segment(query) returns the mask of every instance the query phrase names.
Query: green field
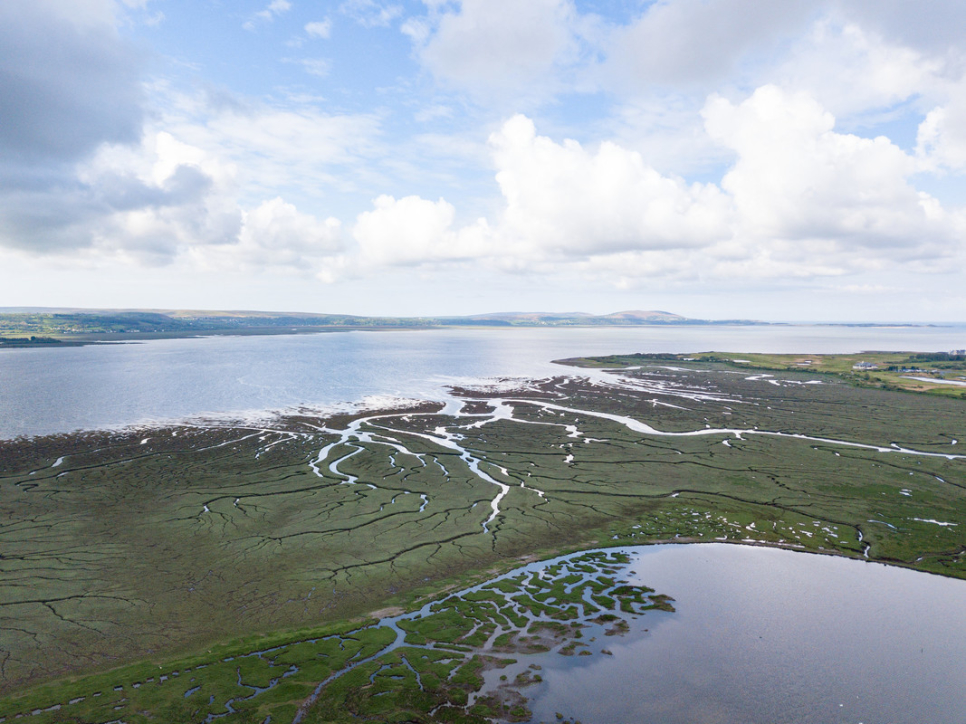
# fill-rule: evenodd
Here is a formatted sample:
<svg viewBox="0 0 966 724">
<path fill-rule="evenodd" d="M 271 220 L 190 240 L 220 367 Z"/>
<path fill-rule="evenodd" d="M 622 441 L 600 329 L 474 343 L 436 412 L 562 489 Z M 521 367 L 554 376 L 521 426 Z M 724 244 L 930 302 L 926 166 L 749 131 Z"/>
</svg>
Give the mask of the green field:
<svg viewBox="0 0 966 724">
<path fill-rule="evenodd" d="M 966 404 L 958 397 L 923 395 L 849 383 L 838 370 L 764 368 L 765 359 L 746 363 L 629 357 L 595 360 L 593 365 L 631 364 L 607 384 L 566 377 L 538 382 L 519 392 L 458 391 L 466 400 L 463 417 L 442 416 L 438 406 L 359 419 L 282 418 L 260 428 L 201 424 L 118 432 L 97 432 L 0 442 L 0 719 L 47 708 L 30 722 L 105 721 L 106 706 L 124 721 L 196 721 L 211 713 L 226 713 L 220 722 L 285 721 L 329 674 L 386 646 L 386 628 L 365 627 L 374 614 L 399 613 L 537 558 L 588 548 L 663 540 L 740 541 L 862 557 L 966 579 L 966 434 Z M 360 665 L 306 710 L 305 721 L 330 721 L 328 710 L 369 712 L 375 692 L 383 721 L 417 721 L 426 707 L 457 706 L 473 689 L 474 652 L 504 621 L 520 630 L 500 643 L 520 652 L 521 613 L 493 600 L 495 615 L 484 622 L 476 601 L 466 599 L 407 631 L 407 646 L 449 645 L 449 661 L 391 651 L 372 681 Z M 442 686 L 435 699 L 411 682 L 450 664 L 465 668 L 463 687 Z M 481 722 L 498 709 L 451 712 Z M 564 611 L 569 603 L 559 590 L 551 604 Z M 531 593 L 530 614 L 547 603 Z M 215 699 L 192 700 L 194 686 Z M 605 595 L 600 608 L 621 609 Z M 553 639 L 550 629 L 525 634 Z M 524 706 L 511 696 L 499 706 Z"/>
<path fill-rule="evenodd" d="M 625 312 L 600 316 L 585 314 L 540 314 L 524 313 L 490 314 L 456 317 L 365 317 L 352 315 L 245 311 L 147 310 L 62 310 L 7 311 L 0 309 L 0 347 L 25 347 L 58 344 L 68 346 L 98 341 L 127 342 L 143 339 L 172 338 L 206 335 L 263 335 L 344 331 L 356 329 L 379 330 L 455 327 L 616 326 L 698 324 L 753 324 L 737 320 L 714 321 L 690 319 L 666 312 Z"/>
<path fill-rule="evenodd" d="M 876 352 L 871 351 L 853 354 L 793 354 L 729 353 L 713 352 L 693 354 L 651 354 L 617 355 L 595 358 L 578 358 L 564 361 L 582 367 L 604 368 L 636 366 L 642 363 L 699 361 L 718 365 L 730 369 L 792 372 L 801 371 L 835 376 L 853 385 L 881 389 L 925 393 L 966 399 L 966 355 L 945 353 Z"/>
</svg>

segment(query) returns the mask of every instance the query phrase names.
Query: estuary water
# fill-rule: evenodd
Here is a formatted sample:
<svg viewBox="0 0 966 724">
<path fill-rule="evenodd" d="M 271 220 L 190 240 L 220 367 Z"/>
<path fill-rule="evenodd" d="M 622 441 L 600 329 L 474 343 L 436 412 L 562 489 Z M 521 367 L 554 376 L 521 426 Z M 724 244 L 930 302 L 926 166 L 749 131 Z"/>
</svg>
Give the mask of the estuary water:
<svg viewBox="0 0 966 724">
<path fill-rule="evenodd" d="M 942 351 L 966 346 L 966 327 L 723 326 L 682 326 L 621 328 L 567 328 L 461 329 L 192 338 L 61 348 L 0 349 L 0 434 L 1 438 L 164 422 L 199 416 L 245 417 L 262 411 L 356 403 L 369 396 L 441 399 L 445 385 L 493 377 L 541 377 L 569 371 L 550 362 L 563 357 L 640 352 L 793 352 L 825 353 L 882 350 Z"/>
<path fill-rule="evenodd" d="M 868 562 L 775 549 L 723 544 L 641 546 L 623 549 L 632 555 L 630 580 L 674 597 L 675 614 L 651 613 L 633 621 L 630 633 L 605 640 L 611 656 L 564 657 L 554 653 L 540 657 L 544 684 L 526 689 L 534 722 L 556 722 L 556 712 L 588 724 L 957 724 L 966 721 L 966 628 L 966 582 Z"/>
</svg>

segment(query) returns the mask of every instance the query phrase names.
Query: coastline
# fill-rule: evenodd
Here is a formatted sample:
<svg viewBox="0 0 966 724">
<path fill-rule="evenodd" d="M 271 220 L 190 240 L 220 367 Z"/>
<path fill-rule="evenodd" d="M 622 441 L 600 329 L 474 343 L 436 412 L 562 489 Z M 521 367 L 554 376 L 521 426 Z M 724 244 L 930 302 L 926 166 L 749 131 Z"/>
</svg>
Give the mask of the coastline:
<svg viewBox="0 0 966 724">
<path fill-rule="evenodd" d="M 728 327 L 832 328 L 893 329 L 953 329 L 966 326 L 966 323 L 893 323 L 771 322 L 736 320 L 690 320 L 685 322 L 657 322 L 626 324 L 542 324 L 538 323 L 490 324 L 485 323 L 461 324 L 430 323 L 337 325 L 240 327 L 211 328 L 200 330 L 150 332 L 133 331 L 105 333 L 50 333 L 45 335 L 50 341 L 27 341 L 5 342 L 0 339 L 0 350 L 11 349 L 60 348 L 108 344 L 135 344 L 153 340 L 172 339 L 201 339 L 209 337 L 238 337 L 308 335 L 344 332 L 383 332 L 449 330 L 470 331 L 558 329 L 590 330 L 652 329 L 709 327 L 713 328 Z"/>
</svg>

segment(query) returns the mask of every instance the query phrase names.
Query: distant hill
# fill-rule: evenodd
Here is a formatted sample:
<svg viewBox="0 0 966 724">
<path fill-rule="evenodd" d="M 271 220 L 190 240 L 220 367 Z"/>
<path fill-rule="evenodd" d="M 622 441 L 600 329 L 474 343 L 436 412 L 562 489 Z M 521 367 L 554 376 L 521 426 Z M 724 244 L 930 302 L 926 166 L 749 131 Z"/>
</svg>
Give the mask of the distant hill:
<svg viewBox="0 0 966 724">
<path fill-rule="evenodd" d="M 443 318 L 458 324 L 460 320 L 471 320 L 501 322 L 521 326 L 531 325 L 538 326 L 589 326 L 663 324 L 682 324 L 698 322 L 705 323 L 704 320 L 691 320 L 683 316 L 662 311 L 635 311 L 618 312 L 606 315 L 594 315 L 583 312 L 555 313 L 537 312 L 514 312 L 473 315 L 467 317 Z"/>
<path fill-rule="evenodd" d="M 663 311 L 626 311 L 603 315 L 594 315 L 582 312 L 557 313 L 519 312 L 495 313 L 453 317 L 376 317 L 288 312 L 171 310 L 91 310 L 39 308 L 0 308 L 0 335 L 22 338 L 43 336 L 65 340 L 98 339 L 122 339 L 118 335 L 149 337 L 176 337 L 210 334 L 270 334 L 347 329 L 429 328 L 463 326 L 530 327 L 547 326 L 616 326 L 726 324 L 760 324 L 743 320 L 698 320 Z M 13 339 L 0 341 L 0 345 L 14 343 Z"/>
<path fill-rule="evenodd" d="M 633 323 L 653 322 L 657 321 L 663 323 L 678 323 L 683 321 L 687 321 L 685 317 L 675 314 L 663 311 L 647 311 L 634 310 L 630 311 L 617 312 L 607 315 L 603 318 L 632 322 Z"/>
</svg>

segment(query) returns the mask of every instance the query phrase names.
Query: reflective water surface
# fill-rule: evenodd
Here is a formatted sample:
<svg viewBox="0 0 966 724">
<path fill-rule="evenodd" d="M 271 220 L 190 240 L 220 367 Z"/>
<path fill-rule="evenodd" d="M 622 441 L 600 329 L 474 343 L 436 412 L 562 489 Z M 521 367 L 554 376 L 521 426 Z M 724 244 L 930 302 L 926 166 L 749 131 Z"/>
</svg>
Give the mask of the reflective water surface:
<svg viewBox="0 0 966 724">
<path fill-rule="evenodd" d="M 726 351 L 741 352 L 854 352 L 868 349 L 934 351 L 962 348 L 966 329 L 949 327 L 887 328 L 809 326 L 719 326 L 715 325 L 624 328 L 545 328 L 354 332 L 258 337 L 220 337 L 162 340 L 134 344 L 0 350 L 0 437 L 89 429 L 214 414 L 240 415 L 250 411 L 354 402 L 372 394 L 435 399 L 443 385 L 469 378 L 508 376 L 533 377 L 560 373 L 564 369 L 549 362 L 556 358 L 609 353 Z"/>
<path fill-rule="evenodd" d="M 634 621 L 631 633 L 605 641 L 613 656 L 566 657 L 555 655 L 540 657 L 545 685 L 527 689 L 534 722 L 555 722 L 557 711 L 588 724 L 913 724 L 966 722 L 966 582 L 863 561 L 766 548 L 718 544 L 627 548 L 635 553 L 631 579 L 675 598 L 676 614 L 651 613 Z"/>
</svg>

